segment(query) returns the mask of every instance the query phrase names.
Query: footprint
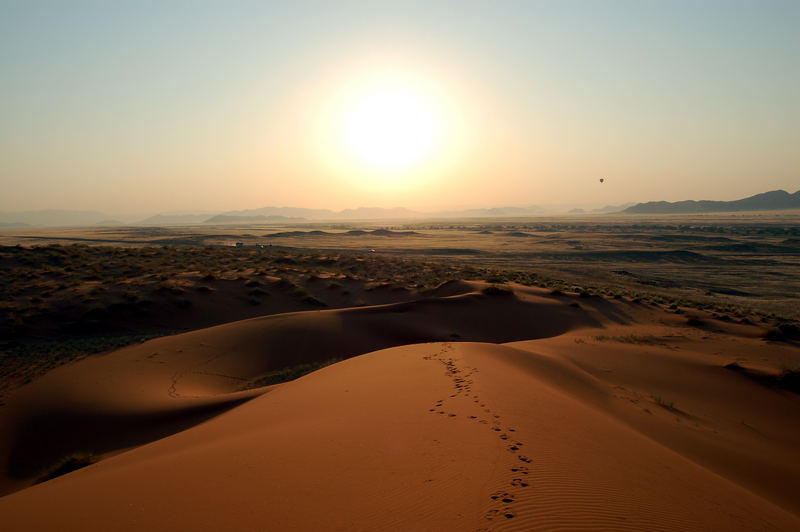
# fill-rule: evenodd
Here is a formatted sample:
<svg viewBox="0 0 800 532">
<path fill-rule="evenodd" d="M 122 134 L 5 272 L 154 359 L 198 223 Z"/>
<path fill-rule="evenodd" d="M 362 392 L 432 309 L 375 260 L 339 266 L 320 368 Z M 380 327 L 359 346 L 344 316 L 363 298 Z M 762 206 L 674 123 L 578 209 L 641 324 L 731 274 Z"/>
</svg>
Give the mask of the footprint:
<svg viewBox="0 0 800 532">
<path fill-rule="evenodd" d="M 451 413 L 447 416 L 450 417 L 455 417 L 456 415 L 455 413 Z"/>
<path fill-rule="evenodd" d="M 504 433 L 500 435 L 500 439 L 505 440 L 509 439 L 508 438 L 508 435 Z"/>
<path fill-rule="evenodd" d="M 519 459 L 524 462 L 527 463 L 531 463 L 532 461 L 531 459 L 523 455 L 519 455 Z"/>
<path fill-rule="evenodd" d="M 518 451 L 519 449 L 520 448 L 514 445 L 512 445 L 508 447 L 509 451 L 514 452 Z"/>
<path fill-rule="evenodd" d="M 516 478 L 512 479 L 511 484 L 514 487 L 527 487 L 528 483 L 523 481 L 521 478 Z"/>
<path fill-rule="evenodd" d="M 514 502 L 514 496 L 506 492 L 502 492 L 498 491 L 493 494 L 490 498 L 493 500 L 501 500 L 501 502 L 508 504 Z"/>
</svg>

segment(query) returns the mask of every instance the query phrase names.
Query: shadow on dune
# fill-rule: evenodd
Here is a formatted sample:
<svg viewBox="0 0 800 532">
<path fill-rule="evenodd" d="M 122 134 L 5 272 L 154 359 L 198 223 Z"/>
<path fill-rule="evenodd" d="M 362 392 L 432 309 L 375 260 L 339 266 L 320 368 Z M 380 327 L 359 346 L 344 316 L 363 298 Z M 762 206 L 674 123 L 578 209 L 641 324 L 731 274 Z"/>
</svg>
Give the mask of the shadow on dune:
<svg viewBox="0 0 800 532">
<path fill-rule="evenodd" d="M 576 328 L 600 326 L 595 313 L 582 308 L 576 308 L 556 299 L 529 302 L 513 297 L 495 297 L 472 293 L 462 296 L 426 299 L 413 302 L 350 309 L 299 313 L 258 318 L 207 330 L 203 340 L 216 346 L 221 354 L 208 361 L 199 361 L 193 371 L 197 373 L 225 375 L 238 382 L 254 379 L 268 372 L 299 364 L 320 362 L 332 359 L 344 359 L 382 349 L 416 343 L 447 341 L 463 341 L 501 343 L 557 336 Z M 182 385 L 187 385 L 192 377 L 191 371 L 183 376 Z M 612 310 L 603 311 L 613 313 L 615 320 L 623 320 L 623 314 Z"/>
<path fill-rule="evenodd" d="M 134 412 L 107 412 L 65 411 L 53 410 L 27 418 L 17 429 L 14 444 L 9 457 L 7 472 L 13 478 L 27 478 L 39 476 L 46 469 L 66 457 L 76 453 L 98 455 L 112 451 L 144 444 L 184 430 L 216 416 L 253 398 L 240 396 L 235 398 L 190 405 L 180 408 Z"/>
</svg>

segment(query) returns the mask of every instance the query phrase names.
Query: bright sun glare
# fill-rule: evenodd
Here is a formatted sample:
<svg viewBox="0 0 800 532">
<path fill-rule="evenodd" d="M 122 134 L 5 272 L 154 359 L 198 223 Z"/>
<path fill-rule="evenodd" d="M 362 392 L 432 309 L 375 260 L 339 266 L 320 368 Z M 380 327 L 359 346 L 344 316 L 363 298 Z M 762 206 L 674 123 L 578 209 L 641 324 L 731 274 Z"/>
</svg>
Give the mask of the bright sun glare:
<svg viewBox="0 0 800 532">
<path fill-rule="evenodd" d="M 441 140 L 441 123 L 431 102 L 410 88 L 399 86 L 375 87 L 355 100 L 344 116 L 343 131 L 343 139 L 347 149 L 355 158 L 375 169 L 386 171 L 400 171 L 409 169 L 430 157 Z"/>
</svg>

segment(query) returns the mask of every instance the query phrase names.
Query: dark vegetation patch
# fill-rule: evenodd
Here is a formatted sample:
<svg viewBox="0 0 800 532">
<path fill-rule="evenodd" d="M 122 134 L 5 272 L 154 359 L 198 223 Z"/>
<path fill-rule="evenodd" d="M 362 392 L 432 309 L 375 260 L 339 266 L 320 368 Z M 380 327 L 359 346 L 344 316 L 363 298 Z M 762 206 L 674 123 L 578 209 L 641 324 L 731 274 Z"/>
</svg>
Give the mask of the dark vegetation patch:
<svg viewBox="0 0 800 532">
<path fill-rule="evenodd" d="M 537 253 L 533 255 L 549 259 L 556 259 L 590 261 L 608 261 L 634 263 L 644 262 L 685 263 L 720 263 L 721 259 L 686 250 L 659 251 L 641 250 L 622 251 L 618 250 L 609 250 L 607 251 L 584 251 L 553 253 Z"/>
<path fill-rule="evenodd" d="M 68 337 L 57 340 L 37 340 L 26 342 L 12 340 L 0 345 L 0 398 L 6 392 L 19 385 L 26 383 L 50 370 L 85 356 L 110 351 L 154 338 L 159 335 L 131 335 L 100 336 L 92 337 Z"/>
<path fill-rule="evenodd" d="M 90 453 L 74 453 L 64 458 L 46 470 L 38 477 L 37 482 L 43 482 L 71 472 L 93 464 L 97 462 L 97 457 Z"/>
<path fill-rule="evenodd" d="M 686 324 L 690 326 L 695 327 L 703 328 L 708 326 L 708 322 L 702 318 L 698 316 L 694 315 L 689 315 L 686 319 Z"/>
<path fill-rule="evenodd" d="M 338 358 L 332 358 L 325 361 L 306 363 L 284 368 L 270 372 L 249 382 L 243 389 L 249 389 L 278 384 L 293 380 L 338 362 L 342 360 Z"/>
<path fill-rule="evenodd" d="M 494 284 L 486 287 L 481 291 L 486 295 L 495 297 L 497 296 L 504 297 L 513 296 L 514 292 L 511 287 Z"/>
<path fill-rule="evenodd" d="M 796 393 L 800 393 L 800 367 L 787 368 L 776 374 L 759 371 L 754 369 L 746 368 L 735 362 L 726 365 L 725 368 L 751 379 L 761 384 L 769 387 L 782 389 Z"/>
<path fill-rule="evenodd" d="M 746 243 L 734 243 L 722 245 L 711 245 L 702 247 L 703 250 L 716 251 L 731 253 L 779 254 L 800 254 L 800 248 L 789 246 L 783 246 L 764 243 L 752 242 Z"/>
<path fill-rule="evenodd" d="M 643 237 L 651 241 L 660 242 L 731 242 L 733 239 L 726 237 L 720 237 L 699 235 L 683 234 L 661 234 L 659 235 L 643 235 Z"/>
<path fill-rule="evenodd" d="M 765 331 L 763 338 L 768 341 L 787 342 L 787 343 L 800 342 L 800 327 L 796 324 L 787 322 L 783 322 Z"/>
<path fill-rule="evenodd" d="M 666 345 L 662 340 L 652 335 L 641 335 L 632 334 L 628 335 L 613 336 L 601 335 L 595 336 L 595 340 L 603 342 L 606 341 L 611 341 L 630 344 L 641 345 Z"/>
<path fill-rule="evenodd" d="M 470 248 L 442 248 L 432 247 L 430 248 L 402 248 L 381 250 L 382 253 L 404 255 L 418 255 L 422 256 L 443 255 L 482 255 L 485 253 L 481 250 Z"/>
<path fill-rule="evenodd" d="M 419 235 L 417 231 L 398 231 L 386 229 L 376 229 L 371 231 L 359 230 L 351 230 L 343 232 L 328 232 L 320 230 L 298 231 L 287 231 L 274 233 L 264 234 L 264 237 L 280 238 L 297 237 L 316 237 L 323 236 L 327 237 L 350 236 L 355 236 L 355 237 L 367 235 L 386 237 L 399 237 Z"/>
</svg>

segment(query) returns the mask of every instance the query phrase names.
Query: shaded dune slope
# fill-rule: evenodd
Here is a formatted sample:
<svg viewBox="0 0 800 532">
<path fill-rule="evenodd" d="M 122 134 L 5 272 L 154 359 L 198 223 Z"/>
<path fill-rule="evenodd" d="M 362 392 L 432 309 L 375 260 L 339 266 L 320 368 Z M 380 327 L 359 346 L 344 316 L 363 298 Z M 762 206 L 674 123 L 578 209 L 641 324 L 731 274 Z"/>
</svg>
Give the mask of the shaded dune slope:
<svg viewBox="0 0 800 532">
<path fill-rule="evenodd" d="M 44 529 L 57 525 L 60 530 L 106 529 L 279 530 L 544 530 L 585 528 L 615 530 L 796 530 L 800 522 L 798 516 L 673 451 L 604 411 L 601 402 L 612 399 L 604 383 L 569 360 L 500 345 L 438 342 L 392 348 L 345 361 L 281 386 L 206 423 L 70 474 L 0 499 L 0 513 L 8 530 Z"/>
</svg>

